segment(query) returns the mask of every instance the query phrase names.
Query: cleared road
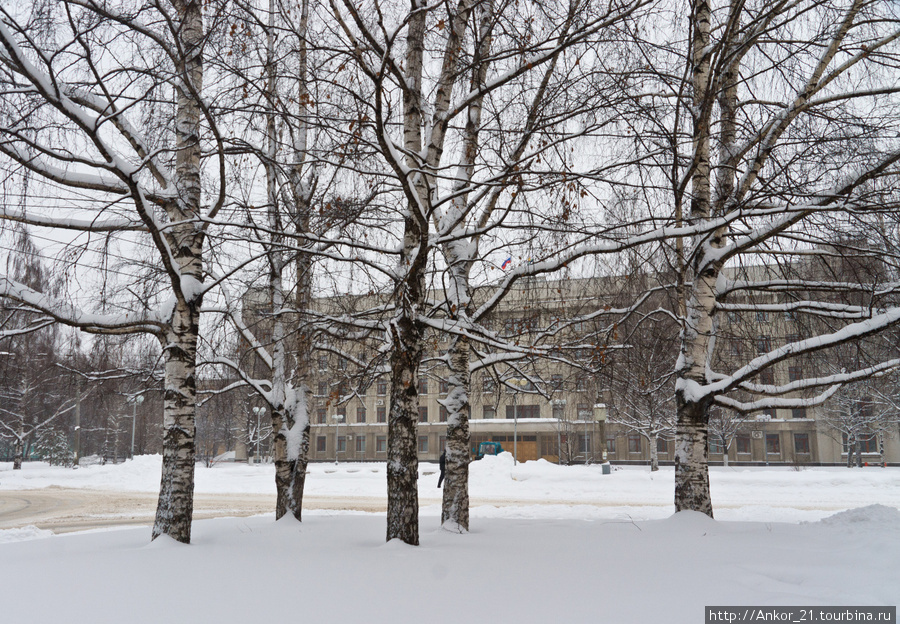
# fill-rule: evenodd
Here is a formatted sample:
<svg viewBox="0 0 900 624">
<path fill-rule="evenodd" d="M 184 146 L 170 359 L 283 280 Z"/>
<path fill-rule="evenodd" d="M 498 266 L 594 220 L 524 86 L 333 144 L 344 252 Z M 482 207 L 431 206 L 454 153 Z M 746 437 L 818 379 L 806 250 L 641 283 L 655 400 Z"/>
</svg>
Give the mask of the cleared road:
<svg viewBox="0 0 900 624">
<path fill-rule="evenodd" d="M 49 487 L 35 490 L 0 491 L 0 529 L 18 528 L 31 525 L 58 533 L 121 525 L 152 525 L 158 496 L 152 493 L 124 492 Z M 194 519 L 203 519 L 230 516 L 247 516 L 273 512 L 275 503 L 275 495 L 243 494 L 199 494 L 194 497 Z M 355 510 L 376 512 L 386 510 L 386 500 L 377 498 L 330 499 L 311 497 L 304 499 L 304 509 Z"/>
<path fill-rule="evenodd" d="M 60 533 L 123 525 L 152 525 L 158 496 L 154 493 L 75 489 L 51 486 L 43 489 L 0 491 L 0 530 L 25 527 L 30 525 Z M 275 495 L 247 494 L 197 494 L 194 498 L 194 519 L 206 519 L 220 517 L 239 517 L 274 512 Z M 306 496 L 304 500 L 303 510 L 351 510 L 367 512 L 386 512 L 386 497 L 324 497 Z M 651 504 L 618 500 L 612 501 L 579 502 L 562 500 L 496 500 L 472 498 L 472 506 L 485 505 L 498 506 L 567 505 L 591 507 L 607 507 L 623 505 L 660 506 Z M 437 505 L 442 501 L 436 496 L 419 496 L 420 506 Z"/>
</svg>

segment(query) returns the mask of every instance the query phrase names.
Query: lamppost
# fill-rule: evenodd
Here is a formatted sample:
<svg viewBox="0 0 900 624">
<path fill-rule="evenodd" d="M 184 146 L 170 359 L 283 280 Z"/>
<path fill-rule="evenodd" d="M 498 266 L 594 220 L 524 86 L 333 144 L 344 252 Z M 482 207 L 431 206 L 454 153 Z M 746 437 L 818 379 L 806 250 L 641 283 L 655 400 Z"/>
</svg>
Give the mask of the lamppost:
<svg viewBox="0 0 900 624">
<path fill-rule="evenodd" d="M 518 409 L 517 400 L 518 390 L 515 390 L 513 396 L 513 405 L 514 409 L 513 413 L 514 417 L 514 453 L 513 451 L 514 459 L 514 465 L 517 465 L 517 415 Z"/>
<path fill-rule="evenodd" d="M 136 414 L 137 406 L 143 403 L 144 399 L 142 395 L 137 394 L 132 396 L 128 400 L 132 405 L 133 409 L 132 420 L 131 445 L 131 458 L 133 461 L 134 453 L 136 423 Z"/>
<path fill-rule="evenodd" d="M 338 412 L 333 416 L 336 424 L 335 435 L 335 465 L 338 465 L 339 461 L 339 431 L 339 427 L 340 423 L 344 420 L 344 415 Z"/>
<path fill-rule="evenodd" d="M 566 399 L 559 399 L 552 402 L 553 411 L 557 414 L 557 464 L 561 466 L 562 460 L 561 431 L 562 425 L 562 421 L 565 416 Z"/>
<path fill-rule="evenodd" d="M 256 439 L 256 454 L 255 463 L 261 463 L 260 447 L 261 439 L 261 417 L 266 411 L 265 407 L 257 406 L 252 408 L 252 412 L 256 415 L 257 419 Z"/>
<path fill-rule="evenodd" d="M 602 474 L 608 474 L 608 466 L 606 465 L 608 461 L 608 455 L 606 445 L 606 437 L 605 428 L 608 414 L 606 405 L 602 403 L 596 403 L 593 407 L 594 420 L 600 423 L 601 464 L 603 464 Z"/>
</svg>

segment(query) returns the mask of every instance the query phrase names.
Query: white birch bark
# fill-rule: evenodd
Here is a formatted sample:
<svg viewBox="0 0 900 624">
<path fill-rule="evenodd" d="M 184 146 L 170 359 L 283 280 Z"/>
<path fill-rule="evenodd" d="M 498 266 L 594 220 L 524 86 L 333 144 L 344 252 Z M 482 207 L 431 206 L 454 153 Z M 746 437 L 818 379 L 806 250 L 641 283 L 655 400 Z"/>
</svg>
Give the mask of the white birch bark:
<svg viewBox="0 0 900 624">
<path fill-rule="evenodd" d="M 710 400 L 706 395 L 696 396 L 693 390 L 705 385 L 709 342 L 713 329 L 713 316 L 716 299 L 716 283 L 720 267 L 708 262 L 702 246 L 714 244 L 699 237 L 694 242 L 694 260 L 690 270 L 693 282 L 687 290 L 686 315 L 683 321 L 681 355 L 676 370 L 676 405 L 677 415 L 675 461 L 675 511 L 692 510 L 712 515 L 708 470 L 708 408 Z M 695 223 L 711 217 L 710 174 L 710 121 L 712 104 L 710 78 L 710 31 L 711 9 L 708 0 L 693 0 L 691 20 L 693 39 L 691 43 L 693 139 L 693 172 L 691 178 L 691 197 L 690 220 Z"/>
<path fill-rule="evenodd" d="M 193 507 L 194 469 L 195 458 L 196 361 L 203 278 L 202 253 L 206 232 L 197 221 L 201 213 L 201 114 L 199 98 L 202 91 L 204 30 L 200 0 L 175 0 L 179 42 L 184 52 L 175 68 L 180 81 L 176 90 L 175 148 L 176 156 L 174 182 L 176 198 L 165 206 L 172 224 L 164 234 L 174 257 L 176 274 L 169 276 L 176 283 L 173 312 L 162 340 L 166 374 L 164 404 L 163 457 L 161 487 L 152 537 L 166 535 L 184 543 L 190 542 Z"/>
</svg>

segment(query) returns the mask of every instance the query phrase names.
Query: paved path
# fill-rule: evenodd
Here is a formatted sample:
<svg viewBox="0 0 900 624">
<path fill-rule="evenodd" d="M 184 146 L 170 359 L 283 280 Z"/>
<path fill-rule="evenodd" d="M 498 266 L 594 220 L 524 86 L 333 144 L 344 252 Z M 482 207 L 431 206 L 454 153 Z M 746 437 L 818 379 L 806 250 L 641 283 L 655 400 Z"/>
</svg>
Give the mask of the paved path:
<svg viewBox="0 0 900 624">
<path fill-rule="evenodd" d="M 0 491 L 0 529 L 17 528 L 30 525 L 60 533 L 120 525 L 152 525 L 158 496 L 152 493 L 108 491 L 49 487 L 35 490 Z M 245 494 L 197 494 L 194 499 L 194 519 L 203 519 L 230 516 L 247 516 L 268 513 L 274 511 L 275 495 Z M 385 500 L 378 498 L 366 498 L 334 499 L 309 497 L 304 500 L 304 509 L 356 510 L 376 512 L 386 510 Z"/>
<path fill-rule="evenodd" d="M 0 491 L 0 529 L 19 528 L 30 525 L 60 533 L 123 525 L 139 525 L 152 526 L 158 496 L 153 493 L 61 488 L 57 485 L 41 489 Z M 275 494 L 197 494 L 194 498 L 194 520 L 234 516 L 240 517 L 274 512 Z M 305 496 L 303 510 L 348 510 L 368 512 L 386 512 L 386 497 Z M 607 507 L 623 505 L 658 506 L 644 502 L 608 501 L 580 502 L 561 500 L 501 500 L 476 498 L 471 501 L 473 507 L 481 505 L 502 506 L 569 505 Z M 419 496 L 420 506 L 440 505 L 440 496 Z"/>
</svg>

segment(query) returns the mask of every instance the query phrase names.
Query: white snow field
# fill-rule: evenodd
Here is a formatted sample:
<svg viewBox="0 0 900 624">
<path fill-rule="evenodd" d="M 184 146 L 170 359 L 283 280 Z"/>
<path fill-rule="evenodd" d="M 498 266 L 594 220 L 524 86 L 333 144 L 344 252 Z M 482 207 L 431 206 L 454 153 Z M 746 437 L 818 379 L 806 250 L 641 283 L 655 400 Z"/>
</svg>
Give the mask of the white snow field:
<svg viewBox="0 0 900 624">
<path fill-rule="evenodd" d="M 704 605 L 890 606 L 900 603 L 900 471 L 895 468 L 712 469 L 712 484 L 717 520 L 689 512 L 672 515 L 673 469 L 652 474 L 642 466 L 602 475 L 598 466 L 559 467 L 542 461 L 513 466 L 509 454 L 472 464 L 472 531 L 465 536 L 440 529 L 435 466 L 420 465 L 420 547 L 384 542 L 385 514 L 307 510 L 302 524 L 291 519 L 275 523 L 273 515 L 196 521 L 189 547 L 164 538 L 150 543 L 147 527 L 58 535 L 29 526 L 0 532 L 0 622 L 176 623 L 289 621 L 367 623 L 495 622 L 704 623 Z M 154 491 L 159 482 L 159 457 L 140 457 L 124 464 L 69 470 L 31 464 L 13 474 L 10 464 L 0 464 L 0 490 L 55 487 L 121 491 Z M 312 464 L 307 492 L 311 497 L 385 497 L 384 464 Z M 272 491 L 272 466 L 222 465 L 197 469 L 197 493 L 264 493 Z"/>
</svg>

